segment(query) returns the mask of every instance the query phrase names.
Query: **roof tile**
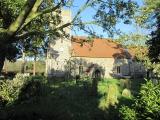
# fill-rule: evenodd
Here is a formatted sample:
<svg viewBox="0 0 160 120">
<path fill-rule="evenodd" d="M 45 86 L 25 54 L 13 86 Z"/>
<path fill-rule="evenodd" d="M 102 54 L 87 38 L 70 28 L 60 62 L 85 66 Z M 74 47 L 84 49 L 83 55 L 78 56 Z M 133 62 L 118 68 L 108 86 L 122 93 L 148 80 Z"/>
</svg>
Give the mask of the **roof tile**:
<svg viewBox="0 0 160 120">
<path fill-rule="evenodd" d="M 117 43 L 112 40 L 108 39 L 96 38 L 91 39 L 93 40 L 86 38 L 88 37 L 72 37 L 72 56 L 75 57 L 83 57 L 100 58 L 118 58 L 116 57 L 121 58 L 131 58 L 131 56 L 122 46 L 122 45 Z"/>
</svg>

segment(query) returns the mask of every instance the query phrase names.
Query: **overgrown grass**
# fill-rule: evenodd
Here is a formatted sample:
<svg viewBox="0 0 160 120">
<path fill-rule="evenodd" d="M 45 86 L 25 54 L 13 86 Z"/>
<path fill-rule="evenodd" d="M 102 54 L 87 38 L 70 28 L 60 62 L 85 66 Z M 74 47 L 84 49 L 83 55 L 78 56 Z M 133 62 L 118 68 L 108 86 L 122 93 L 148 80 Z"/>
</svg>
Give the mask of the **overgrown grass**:
<svg viewBox="0 0 160 120">
<path fill-rule="evenodd" d="M 118 109 L 120 105 L 125 104 L 130 104 L 132 98 L 127 98 L 122 96 L 122 92 L 124 88 L 121 86 L 123 80 L 113 79 L 104 79 L 98 82 L 98 95 L 96 96 L 92 96 L 91 93 L 91 86 L 89 83 L 84 85 L 82 81 L 82 83 L 77 85 L 75 81 L 74 80 L 62 81 L 51 81 L 47 83 L 42 86 L 42 96 L 39 97 L 37 101 L 31 101 L 30 103 L 18 104 L 17 105 L 7 109 L 7 113 L 6 114 L 8 119 L 15 120 L 13 119 L 19 120 L 23 119 L 24 120 L 28 120 L 32 119 L 36 120 L 40 119 L 45 120 L 107 120 L 118 119 Z"/>
</svg>

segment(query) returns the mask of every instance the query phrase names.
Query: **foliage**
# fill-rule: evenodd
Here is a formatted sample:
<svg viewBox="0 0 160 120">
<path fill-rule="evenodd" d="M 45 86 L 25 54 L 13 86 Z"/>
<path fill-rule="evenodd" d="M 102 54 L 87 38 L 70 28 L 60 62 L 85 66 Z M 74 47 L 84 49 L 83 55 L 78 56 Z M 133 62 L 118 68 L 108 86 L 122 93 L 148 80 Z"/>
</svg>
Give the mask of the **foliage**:
<svg viewBox="0 0 160 120">
<path fill-rule="evenodd" d="M 18 102 L 19 103 L 23 102 L 24 101 L 28 101 L 32 98 L 37 96 L 40 95 L 41 91 L 41 85 L 42 81 L 45 82 L 45 78 L 43 77 L 26 77 L 22 74 L 17 74 L 15 78 L 13 80 L 9 80 L 3 81 L 2 82 L 0 86 L 0 99 L 1 97 L 2 101 L 6 101 L 6 105 L 8 105 L 13 104 Z"/>
<path fill-rule="evenodd" d="M 156 14 L 160 12 L 159 11 L 160 1 L 158 0 L 153 0 L 155 1 L 149 0 L 144 0 L 144 5 L 140 7 L 138 11 L 140 12 L 136 14 L 138 15 L 135 16 L 136 22 L 138 25 L 144 28 L 150 29 L 154 28 L 154 27 L 156 23 L 156 19 L 155 21 L 156 17 Z"/>
<path fill-rule="evenodd" d="M 128 46 L 129 51 L 131 51 L 134 55 L 135 58 L 133 58 L 137 61 L 142 63 L 146 68 L 147 69 L 152 69 L 152 65 L 153 66 L 148 56 L 148 47 L 146 46 Z"/>
<path fill-rule="evenodd" d="M 85 74 L 82 74 L 80 77 L 81 80 L 84 81 L 91 82 L 92 80 L 93 79 L 89 76 Z"/>
<path fill-rule="evenodd" d="M 126 106 L 122 106 L 119 111 L 121 115 L 121 118 L 124 120 L 137 120 L 136 117 L 136 112 L 132 109 L 130 109 L 130 108 Z"/>
<path fill-rule="evenodd" d="M 160 11 L 159 12 L 160 1 L 158 0 L 153 0 L 155 1 L 149 0 L 144 0 L 142 5 L 140 5 L 140 7 L 136 9 L 136 13 L 134 15 L 134 19 L 133 21 L 135 29 L 136 27 L 136 32 L 134 33 L 130 33 L 126 34 L 124 33 L 119 36 L 118 40 L 121 44 L 126 45 L 142 46 L 146 46 L 146 44 L 147 40 L 151 39 L 152 35 L 147 34 L 157 26 L 157 18 L 156 18 Z M 153 47 L 153 50 L 157 49 L 155 48 Z M 148 32 L 144 32 L 144 30 L 146 31 Z"/>
<path fill-rule="evenodd" d="M 160 12 L 157 17 L 157 21 L 156 30 L 152 32 L 151 36 L 153 37 L 151 39 L 147 41 L 147 45 L 149 46 L 149 50 L 148 54 L 150 59 L 151 59 L 151 62 L 157 62 L 155 63 L 160 62 L 160 55 L 159 57 L 160 53 L 159 47 L 160 45 Z"/>
<path fill-rule="evenodd" d="M 146 43 L 148 47 L 148 52 L 147 56 L 149 56 L 150 62 L 159 62 L 159 40 L 160 42 L 159 38 L 160 34 L 159 30 L 160 24 L 160 8 L 159 10 L 160 5 L 160 1 L 158 0 L 153 0 L 155 1 L 149 0 L 144 0 L 144 5 L 140 7 L 139 14 L 135 17 L 136 19 L 137 24 L 140 24 L 138 25 L 144 28 L 150 29 L 152 31 L 149 38 L 146 42 Z M 155 31 L 153 31 L 154 29 Z M 156 30 L 155 29 L 156 27 Z"/>
<path fill-rule="evenodd" d="M 11 80 L 2 81 L 0 89 L 1 89 L 0 91 L 0 95 L 3 100 L 7 101 L 7 104 L 11 104 L 12 103 L 19 98 L 18 97 L 18 96 L 21 89 L 27 80 L 26 78 L 19 74 L 17 74 L 15 78 L 11 81 Z"/>
<path fill-rule="evenodd" d="M 18 101 L 16 101 L 22 103 L 23 101 L 26 102 L 27 100 L 27 102 L 34 97 L 40 96 L 41 94 L 41 82 L 38 78 L 38 80 L 36 79 L 32 79 L 28 81 L 27 81 L 23 86 L 20 91 L 19 95 L 18 96 Z"/>
<path fill-rule="evenodd" d="M 0 3 L 1 12 L 0 13 L 0 30 L 2 29 L 4 28 L 4 29 L 8 28 L 11 23 L 15 20 L 18 15 L 18 14 L 22 9 L 23 5 L 24 7 L 25 0 L 1 0 Z M 12 43 L 4 47 L 4 45 L 2 46 L 1 44 L 5 44 L 3 43 L 2 38 L 3 38 L 7 35 L 3 33 L 5 32 L 2 32 L 0 31 L 0 36 L 1 40 L 0 43 L 1 49 L 0 50 L 2 49 L 3 53 L 6 52 L 5 55 L 7 59 L 13 61 L 21 56 L 18 55 L 22 52 L 18 51 L 18 47 L 14 44 Z M 4 50 L 3 52 L 4 48 L 6 48 L 5 51 Z M 14 40 L 14 38 L 11 39 Z M 17 9 L 18 8 L 20 9 Z"/>
<path fill-rule="evenodd" d="M 56 10 L 61 7 L 60 6 L 53 3 L 53 4 L 49 3 L 49 1 L 37 0 L 21 0 L 1 0 L 0 3 L 1 8 L 0 11 L 0 36 L 1 40 L 0 43 L 1 59 L 0 61 L 2 62 L 0 67 L 4 66 L 3 65 L 4 58 L 6 58 L 11 61 L 15 61 L 18 58 L 22 56 L 22 52 L 31 53 L 31 51 L 34 51 L 34 54 L 39 54 L 43 55 L 46 51 L 46 46 L 48 42 L 48 39 L 45 39 L 47 35 L 52 35 L 49 33 L 56 33 L 53 35 L 57 37 L 57 33 L 54 32 L 54 30 L 51 32 L 51 27 L 49 27 L 49 26 L 51 19 L 51 14 L 46 14 L 54 11 L 56 16 L 58 11 Z"/>
<path fill-rule="evenodd" d="M 148 22 L 152 22 L 153 24 L 148 28 L 152 28 L 156 30 L 154 31 L 152 31 L 151 34 L 151 38 L 146 42 L 147 46 L 147 51 L 144 53 L 143 51 L 142 53 L 137 51 L 138 55 L 137 53 L 137 58 L 141 61 L 142 61 L 146 68 L 150 70 L 158 77 L 160 76 L 160 60 L 159 56 L 160 52 L 159 53 L 160 38 L 159 40 L 160 36 L 160 29 L 159 31 L 160 25 L 160 11 L 159 13 L 160 2 L 157 0 L 156 0 L 153 2 L 149 0 L 145 0 L 145 4 L 146 3 L 144 7 L 142 7 L 142 9 L 144 13 L 142 14 L 143 16 L 145 12 L 146 19 L 144 23 Z M 143 56 L 142 54 L 143 52 Z"/>
<path fill-rule="evenodd" d="M 120 32 L 117 30 L 116 29 L 116 24 L 120 22 L 126 24 L 127 24 L 131 23 L 131 19 L 133 19 L 135 13 L 138 6 L 135 2 L 128 0 L 130 1 L 118 0 L 112 0 L 108 1 L 102 0 L 98 0 L 99 3 L 102 3 L 97 6 L 96 7 L 94 3 L 93 6 L 94 8 L 98 8 L 95 16 L 94 16 L 97 23 L 97 24 L 103 28 L 104 28 L 105 33 L 106 31 L 111 36 L 115 34 L 113 33 Z M 115 32 L 115 31 L 115 30 L 117 31 Z"/>
<path fill-rule="evenodd" d="M 155 119 L 158 119 L 160 116 L 159 112 L 160 108 L 160 104 L 159 106 L 160 100 L 160 85 L 155 85 L 150 81 L 145 84 L 147 85 L 143 85 L 140 92 L 140 97 L 137 99 L 135 105 L 136 109 L 136 111 L 137 109 L 139 114 L 137 116 L 145 119 L 148 118 L 157 120 Z"/>
<path fill-rule="evenodd" d="M 140 49 L 138 52 L 137 50 L 137 56 L 138 60 L 140 60 L 148 70 L 151 70 L 158 78 L 160 75 L 160 63 L 159 55 L 160 51 L 159 47 L 160 43 L 160 38 L 159 40 L 160 32 L 159 28 L 160 26 L 160 14 L 159 10 L 160 4 L 159 0 L 155 0 L 154 2 L 150 0 L 145 0 L 145 5 L 140 9 L 142 10 L 141 17 L 143 25 L 146 25 L 150 28 L 148 29 L 152 29 L 151 36 L 150 34 L 151 38 L 146 42 L 147 47 L 147 51 L 142 53 L 141 53 Z M 155 31 L 152 30 L 155 29 Z M 149 25 L 151 26 L 148 26 Z"/>
<path fill-rule="evenodd" d="M 143 46 L 128 46 L 129 52 L 130 50 L 132 54 L 133 53 L 135 58 L 133 59 L 137 61 L 137 62 L 141 62 L 139 63 L 143 64 L 147 71 L 148 71 L 148 70 L 154 74 L 154 77 L 160 77 L 160 64 L 159 62 L 155 62 L 151 61 L 151 60 L 148 55 L 148 54 L 152 54 L 150 50 L 149 51 L 149 47 L 145 46 L 147 47 Z M 155 45 L 155 47 L 153 46 L 152 45 L 153 49 L 157 47 Z M 157 49 L 154 51 L 157 51 L 158 47 Z M 155 43 L 156 45 L 158 44 L 156 43 Z"/>
<path fill-rule="evenodd" d="M 129 108 L 126 106 L 122 106 L 122 109 L 121 107 L 120 112 L 122 119 L 130 118 L 131 119 L 141 119 L 154 120 L 158 120 L 160 116 L 159 109 L 160 111 L 160 84 L 156 85 L 154 85 L 151 81 L 147 81 L 147 83 L 142 85 L 139 95 L 140 96 L 135 99 L 135 102 L 131 108 Z"/>
<path fill-rule="evenodd" d="M 77 82 L 75 83 L 79 84 L 83 84 L 83 87 L 86 89 L 90 88 L 92 86 L 93 88 L 93 80 L 90 76 L 83 74 L 81 76 L 80 74 L 80 79 L 75 81 Z"/>
<path fill-rule="evenodd" d="M 120 35 L 118 39 L 117 40 L 118 42 L 125 46 L 145 46 L 145 42 L 149 39 L 149 36 L 143 34 L 137 33 L 130 33 L 128 34 L 124 34 Z"/>
</svg>

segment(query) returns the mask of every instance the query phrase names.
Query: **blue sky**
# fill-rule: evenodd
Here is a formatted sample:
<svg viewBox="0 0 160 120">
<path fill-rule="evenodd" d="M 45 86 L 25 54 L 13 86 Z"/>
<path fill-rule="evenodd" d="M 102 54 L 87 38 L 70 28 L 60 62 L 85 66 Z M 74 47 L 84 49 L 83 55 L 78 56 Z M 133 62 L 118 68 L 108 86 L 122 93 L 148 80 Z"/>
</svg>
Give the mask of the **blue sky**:
<svg viewBox="0 0 160 120">
<path fill-rule="evenodd" d="M 117 23 L 117 28 L 119 28 L 122 32 L 127 33 L 131 33 L 131 32 L 133 33 L 137 31 L 135 26 L 133 25 L 125 25 L 121 23 L 119 23 L 118 25 Z M 92 16 L 95 12 L 95 10 L 89 8 L 87 9 L 81 13 L 82 20 L 85 21 L 90 21 L 92 20 Z M 76 13 L 79 7 L 79 6 L 83 5 L 86 0 L 75 0 L 74 5 L 74 7 L 72 7 L 72 15 L 74 16 Z M 95 26 L 91 26 L 95 29 L 96 33 L 101 34 L 105 37 L 109 37 L 108 36 L 106 32 L 102 32 L 104 31 L 99 27 Z M 82 31 L 78 31 L 76 28 L 76 32 L 72 31 L 73 36 L 74 35 L 78 35 L 85 36 L 88 35 Z M 143 3 L 142 0 L 134 0 L 140 5 L 144 4 Z"/>
</svg>

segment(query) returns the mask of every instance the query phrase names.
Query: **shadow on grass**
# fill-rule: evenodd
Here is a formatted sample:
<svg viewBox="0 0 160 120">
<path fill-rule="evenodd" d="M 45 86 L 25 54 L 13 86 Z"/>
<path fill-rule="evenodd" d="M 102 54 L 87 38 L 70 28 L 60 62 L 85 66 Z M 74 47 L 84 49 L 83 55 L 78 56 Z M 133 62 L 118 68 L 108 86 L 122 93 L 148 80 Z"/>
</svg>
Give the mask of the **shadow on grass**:
<svg viewBox="0 0 160 120">
<path fill-rule="evenodd" d="M 81 85 L 77 85 L 76 86 L 75 81 L 66 82 L 60 81 L 62 82 L 57 82 L 46 84 L 43 85 L 42 91 L 42 95 L 39 97 L 35 99 L 31 99 L 30 101 L 24 102 L 21 104 L 17 104 L 13 106 L 8 107 L 5 111 L 5 116 L 1 119 L 20 120 L 69 120 L 103 120 L 107 119 L 107 117 L 104 111 L 100 110 L 98 107 L 99 101 L 99 97 L 101 96 L 94 96 L 90 95 L 90 85 L 86 85 L 89 87 L 85 87 L 82 83 Z"/>
<path fill-rule="evenodd" d="M 13 105 L 3 110 L 3 114 L 0 119 L 9 120 L 7 119 L 14 120 L 116 120 L 120 119 L 119 116 L 119 112 L 118 112 L 121 105 L 129 105 L 133 102 L 131 101 L 133 100 L 122 97 L 119 97 L 118 99 L 119 103 L 116 104 L 118 105 L 113 106 L 109 106 L 109 108 L 104 110 L 103 110 L 99 107 L 100 103 L 100 100 L 106 95 L 104 92 L 100 93 L 99 91 L 97 96 L 93 96 L 91 93 L 91 85 L 90 83 L 84 84 L 82 83 L 77 85 L 75 81 L 58 81 L 57 79 L 57 81 L 46 83 L 42 85 L 41 91 L 41 95 L 35 98 L 34 97 L 28 101 L 18 104 Z M 105 81 L 101 83 L 101 91 L 107 91 L 107 85 L 105 88 L 105 84 L 110 84 L 110 82 L 112 82 L 118 85 L 120 84 L 115 82 L 117 81 L 113 81 L 109 80 L 110 81 Z"/>
<path fill-rule="evenodd" d="M 119 115 L 119 109 L 120 109 L 122 105 L 129 106 L 131 106 L 134 101 L 131 99 L 123 97 L 119 98 L 119 103 L 114 106 L 111 106 L 111 104 L 108 108 L 107 110 L 106 108 L 106 113 L 108 117 L 108 119 L 106 120 L 121 120 L 120 116 Z"/>
<path fill-rule="evenodd" d="M 107 117 L 107 120 L 119 120 L 120 118 L 119 114 L 119 110 L 123 104 L 124 105 L 128 106 L 132 105 L 133 101 L 133 97 L 129 96 L 127 97 L 126 95 L 126 97 L 122 95 L 122 92 L 125 87 L 126 86 L 122 85 L 124 81 L 125 80 L 112 79 L 108 79 L 106 80 L 102 80 L 105 81 L 101 83 L 101 86 L 104 86 L 100 88 L 103 89 L 104 89 L 105 84 L 107 84 L 108 88 L 107 90 L 105 86 L 105 88 L 107 91 L 108 92 L 104 94 L 102 91 L 101 95 L 102 93 L 104 98 L 105 96 L 105 99 L 106 102 L 103 103 L 102 101 L 102 106 L 101 106 L 103 109 L 104 110 Z M 109 104 L 106 106 L 107 102 Z M 104 107 L 107 106 L 105 107 L 107 108 L 103 108 Z M 118 97 L 115 97 L 116 96 Z"/>
</svg>

